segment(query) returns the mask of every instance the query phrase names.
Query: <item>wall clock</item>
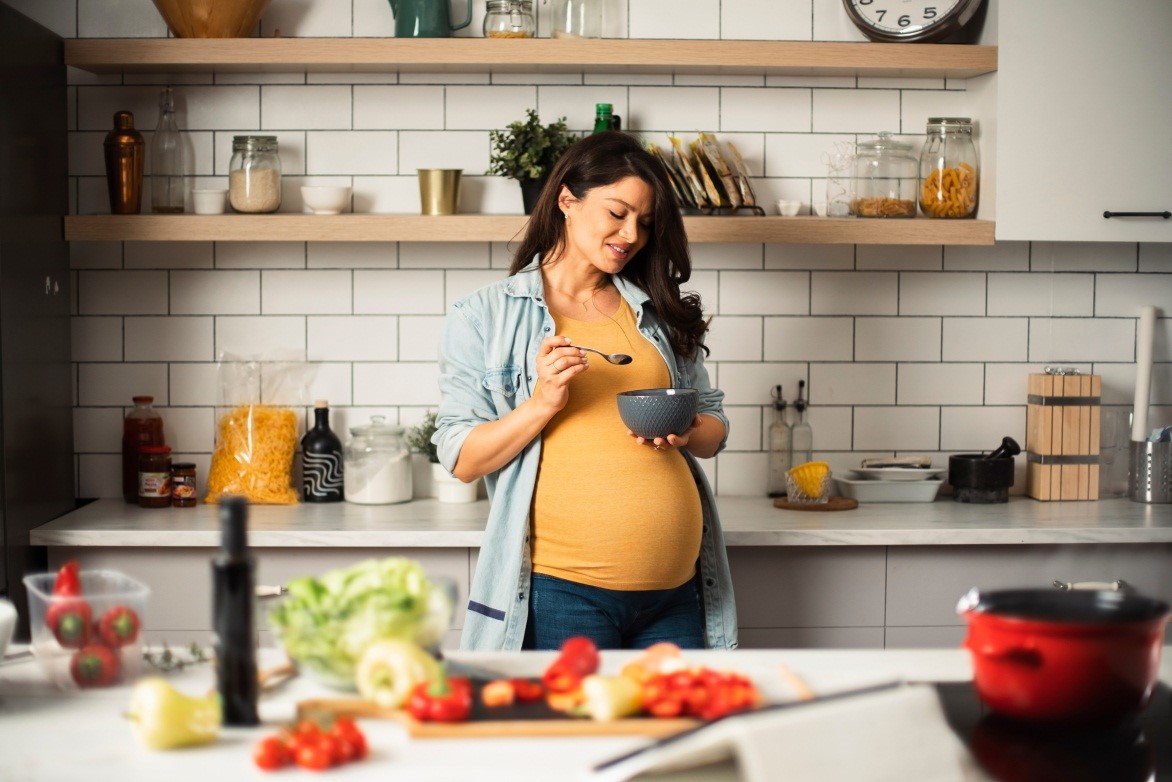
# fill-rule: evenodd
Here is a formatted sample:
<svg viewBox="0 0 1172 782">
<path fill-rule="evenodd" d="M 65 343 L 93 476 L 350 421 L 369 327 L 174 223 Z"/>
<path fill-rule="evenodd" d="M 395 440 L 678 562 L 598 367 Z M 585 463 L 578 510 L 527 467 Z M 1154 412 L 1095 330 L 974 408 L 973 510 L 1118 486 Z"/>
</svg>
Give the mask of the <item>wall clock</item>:
<svg viewBox="0 0 1172 782">
<path fill-rule="evenodd" d="M 871 40 L 883 42 L 927 42 L 939 40 L 960 31 L 974 16 L 984 0 L 842 0 L 850 20 Z"/>
</svg>

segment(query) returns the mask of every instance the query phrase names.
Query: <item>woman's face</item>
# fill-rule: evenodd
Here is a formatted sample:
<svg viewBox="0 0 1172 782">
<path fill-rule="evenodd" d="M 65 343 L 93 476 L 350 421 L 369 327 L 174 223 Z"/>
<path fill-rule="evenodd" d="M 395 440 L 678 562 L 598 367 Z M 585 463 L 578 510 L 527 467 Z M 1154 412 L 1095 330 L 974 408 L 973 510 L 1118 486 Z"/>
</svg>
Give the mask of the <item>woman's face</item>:
<svg viewBox="0 0 1172 782">
<path fill-rule="evenodd" d="M 560 209 L 566 216 L 566 251 L 563 257 L 588 263 L 608 274 L 618 274 L 647 242 L 653 218 L 654 194 L 650 185 L 638 177 L 630 176 L 610 185 L 600 186 L 587 192 L 582 199 L 576 199 L 564 185 L 558 199 Z"/>
</svg>

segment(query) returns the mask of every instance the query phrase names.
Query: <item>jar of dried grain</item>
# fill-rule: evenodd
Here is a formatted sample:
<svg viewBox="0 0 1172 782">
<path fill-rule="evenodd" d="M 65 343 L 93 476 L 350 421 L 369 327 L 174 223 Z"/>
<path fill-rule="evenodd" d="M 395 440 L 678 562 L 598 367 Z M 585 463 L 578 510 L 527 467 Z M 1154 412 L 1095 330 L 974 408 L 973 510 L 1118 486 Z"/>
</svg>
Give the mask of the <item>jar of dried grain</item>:
<svg viewBox="0 0 1172 782">
<path fill-rule="evenodd" d="M 229 173 L 229 199 L 234 211 L 245 213 L 269 213 L 277 211 L 281 202 L 281 167 L 278 151 L 278 144 L 276 136 L 233 136 L 233 152 Z"/>
</svg>

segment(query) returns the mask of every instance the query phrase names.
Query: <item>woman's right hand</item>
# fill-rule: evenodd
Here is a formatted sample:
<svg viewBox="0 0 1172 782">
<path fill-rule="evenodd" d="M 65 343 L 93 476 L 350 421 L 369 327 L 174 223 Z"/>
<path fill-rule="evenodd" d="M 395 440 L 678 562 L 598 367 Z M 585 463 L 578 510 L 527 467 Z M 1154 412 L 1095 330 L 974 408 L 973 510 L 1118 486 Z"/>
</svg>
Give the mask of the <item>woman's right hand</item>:
<svg viewBox="0 0 1172 782">
<path fill-rule="evenodd" d="M 539 383 L 539 399 L 557 411 L 563 410 L 569 399 L 569 385 L 574 377 L 589 369 L 585 351 L 570 346 L 571 338 L 564 336 L 554 336 L 543 339 L 536 360 L 536 366 Z"/>
</svg>

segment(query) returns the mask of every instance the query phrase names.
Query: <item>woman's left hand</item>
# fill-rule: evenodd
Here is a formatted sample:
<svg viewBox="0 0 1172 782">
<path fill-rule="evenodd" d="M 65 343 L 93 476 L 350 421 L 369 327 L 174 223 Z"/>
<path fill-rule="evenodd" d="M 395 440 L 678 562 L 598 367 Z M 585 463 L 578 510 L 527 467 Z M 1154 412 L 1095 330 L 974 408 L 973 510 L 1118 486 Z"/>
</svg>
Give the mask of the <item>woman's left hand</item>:
<svg viewBox="0 0 1172 782">
<path fill-rule="evenodd" d="M 628 429 L 628 435 L 634 438 L 639 445 L 645 445 L 653 448 L 657 451 L 663 451 L 673 448 L 681 448 L 687 446 L 692 431 L 702 423 L 698 414 L 690 426 L 683 432 L 679 434 L 670 434 L 665 438 L 657 438 L 651 439 L 640 437 Z"/>
</svg>

